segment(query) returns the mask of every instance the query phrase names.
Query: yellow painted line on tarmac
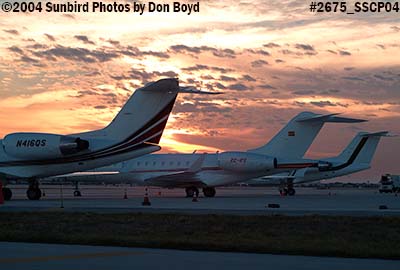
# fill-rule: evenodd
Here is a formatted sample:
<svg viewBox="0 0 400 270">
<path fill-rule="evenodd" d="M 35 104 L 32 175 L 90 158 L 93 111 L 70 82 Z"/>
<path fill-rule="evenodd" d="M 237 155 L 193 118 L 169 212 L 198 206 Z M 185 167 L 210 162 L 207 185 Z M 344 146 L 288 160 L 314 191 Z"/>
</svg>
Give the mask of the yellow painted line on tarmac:
<svg viewBox="0 0 400 270">
<path fill-rule="evenodd" d="M 135 251 L 118 251 L 114 252 L 104 252 L 90 253 L 72 254 L 66 255 L 44 256 L 33 257 L 17 258 L 0 258 L 0 264 L 3 263 L 20 263 L 41 262 L 57 260 L 83 259 L 90 258 L 99 258 L 119 256 L 120 256 L 142 255 L 146 253 L 145 252 Z"/>
</svg>

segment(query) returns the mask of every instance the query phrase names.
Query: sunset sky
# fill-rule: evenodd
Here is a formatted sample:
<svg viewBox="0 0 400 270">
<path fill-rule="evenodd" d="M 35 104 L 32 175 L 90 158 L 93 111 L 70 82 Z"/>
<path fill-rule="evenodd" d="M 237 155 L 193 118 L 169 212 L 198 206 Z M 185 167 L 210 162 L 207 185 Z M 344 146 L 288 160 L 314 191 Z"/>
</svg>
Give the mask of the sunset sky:
<svg viewBox="0 0 400 270">
<path fill-rule="evenodd" d="M 323 129 L 306 156 L 316 158 L 337 155 L 358 131 L 372 131 L 389 130 L 393 134 L 400 134 L 400 19 L 398 13 L 337 14 L 311 13 L 306 1 L 277 0 L 227 1 L 200 1 L 200 12 L 189 15 L 172 13 L 146 13 L 141 16 L 134 13 L 33 13 L 29 14 L 0 12 L 0 113 L 1 137 L 11 132 L 26 131 L 61 133 L 65 134 L 101 128 L 110 121 L 133 91 L 147 82 L 166 77 L 179 77 L 181 85 L 190 85 L 213 91 L 223 91 L 225 95 L 209 96 L 180 95 L 161 142 L 164 152 L 180 152 L 228 150 L 246 150 L 264 144 L 291 118 L 301 111 L 311 111 L 317 113 L 341 113 L 345 116 L 368 119 L 369 122 L 354 125 L 328 124 Z M 377 180 L 382 173 L 400 174 L 400 137 L 382 138 L 371 170 L 342 178 L 342 180 L 361 179 Z"/>
</svg>

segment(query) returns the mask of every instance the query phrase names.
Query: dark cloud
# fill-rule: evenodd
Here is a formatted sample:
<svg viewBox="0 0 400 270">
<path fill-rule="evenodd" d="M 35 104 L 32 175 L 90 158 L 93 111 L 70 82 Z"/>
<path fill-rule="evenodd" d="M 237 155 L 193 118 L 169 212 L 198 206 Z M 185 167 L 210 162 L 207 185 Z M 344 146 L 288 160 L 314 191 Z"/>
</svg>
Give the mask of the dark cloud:
<svg viewBox="0 0 400 270">
<path fill-rule="evenodd" d="M 237 81 L 237 79 L 233 77 L 223 75 L 218 78 L 222 81 L 228 82 L 231 81 L 231 82 L 233 81 Z"/>
<path fill-rule="evenodd" d="M 375 78 L 385 81 L 393 81 L 395 80 L 391 77 L 387 77 L 377 74 L 372 76 L 376 77 Z"/>
<path fill-rule="evenodd" d="M 342 79 L 356 81 L 363 81 L 365 80 L 359 77 L 349 76 L 344 76 L 346 77 L 342 77 Z"/>
<path fill-rule="evenodd" d="M 270 56 L 270 53 L 264 50 L 259 50 L 261 49 L 257 50 L 251 49 L 246 49 L 246 51 L 251 53 L 253 54 L 257 54 L 265 56 Z"/>
<path fill-rule="evenodd" d="M 264 66 L 264 65 L 268 65 L 268 62 L 264 60 L 256 60 L 251 62 L 251 66 L 254 68 L 258 68 Z"/>
<path fill-rule="evenodd" d="M 216 84 L 215 82 L 213 86 L 219 89 L 224 90 L 227 88 L 222 84 L 218 82 L 216 82 Z"/>
<path fill-rule="evenodd" d="M 333 50 L 328 50 L 326 51 L 332 54 L 337 54 L 337 52 Z"/>
<path fill-rule="evenodd" d="M 39 50 L 40 49 L 47 49 L 48 47 L 47 45 L 38 43 L 37 43 L 30 45 L 26 46 L 26 48 Z"/>
<path fill-rule="evenodd" d="M 101 95 L 97 92 L 92 90 L 80 90 L 82 91 L 78 91 L 78 96 L 76 97 L 92 96 L 97 95 Z"/>
<path fill-rule="evenodd" d="M 177 102 L 175 105 L 174 109 L 174 113 L 200 113 L 204 114 L 217 113 L 227 113 L 231 111 L 232 110 L 230 107 L 222 106 L 221 105 L 209 102 L 197 101 L 193 102 L 195 103 L 191 103 L 183 102 L 184 103 Z"/>
<path fill-rule="evenodd" d="M 140 80 L 142 84 L 144 84 L 148 82 L 160 79 L 163 77 L 178 77 L 178 74 L 172 71 L 160 72 L 156 71 L 152 72 L 148 72 L 142 69 L 131 69 L 127 74 L 123 75 L 111 75 L 110 77 L 115 80 L 121 81 L 122 80 Z"/>
<path fill-rule="evenodd" d="M 107 109 L 108 107 L 104 105 L 99 105 L 94 107 L 96 109 Z"/>
<path fill-rule="evenodd" d="M 255 78 L 251 77 L 252 76 L 245 74 L 247 75 L 243 75 L 241 78 L 241 80 L 243 80 L 251 82 L 255 82 L 257 80 Z"/>
<path fill-rule="evenodd" d="M 23 55 L 24 54 L 23 50 L 16 46 L 11 46 L 13 47 L 10 47 L 7 49 L 13 52 L 16 53 Z"/>
<path fill-rule="evenodd" d="M 201 77 L 199 78 L 206 80 L 214 80 L 215 78 L 213 76 L 209 75 L 201 75 Z"/>
<path fill-rule="evenodd" d="M 242 91 L 250 90 L 252 89 L 248 87 L 243 84 L 239 83 L 235 84 L 233 84 L 227 87 L 227 88 L 231 90 Z"/>
<path fill-rule="evenodd" d="M 94 72 L 86 73 L 85 76 L 90 77 L 99 76 L 102 74 L 98 71 L 92 71 Z"/>
<path fill-rule="evenodd" d="M 153 77 L 155 76 L 164 77 L 173 78 L 177 78 L 178 76 L 178 74 L 173 71 L 160 72 L 156 71 L 151 73 Z"/>
<path fill-rule="evenodd" d="M 55 37 L 52 35 L 45 33 L 47 34 L 44 34 L 47 38 L 48 39 L 51 41 L 56 41 Z"/>
<path fill-rule="evenodd" d="M 271 85 L 267 84 L 262 84 L 264 85 L 260 85 L 256 86 L 259 88 L 266 89 L 277 89 Z"/>
<path fill-rule="evenodd" d="M 377 44 L 376 46 L 383 50 L 387 49 L 386 48 L 383 44 Z"/>
<path fill-rule="evenodd" d="M 278 48 L 281 46 L 275 43 L 269 42 L 271 43 L 263 44 L 263 47 L 270 48 Z"/>
<path fill-rule="evenodd" d="M 335 94 L 340 93 L 340 90 L 336 89 L 327 89 L 329 90 L 324 90 L 319 92 L 319 95 L 330 95 L 328 96 Z"/>
<path fill-rule="evenodd" d="M 391 26 L 393 27 L 389 27 L 396 32 L 399 32 L 400 31 L 400 27 L 396 26 Z"/>
<path fill-rule="evenodd" d="M 225 49 L 221 50 L 218 50 L 213 52 L 213 55 L 217 57 L 224 58 L 236 58 L 235 51 L 234 51 L 230 49 Z"/>
<path fill-rule="evenodd" d="M 75 19 L 75 16 L 72 14 L 62 14 L 61 16 L 71 19 Z"/>
<path fill-rule="evenodd" d="M 153 56 L 155 57 L 168 59 L 170 57 L 167 53 L 163 52 L 146 51 L 143 51 L 142 54 L 144 55 Z"/>
<path fill-rule="evenodd" d="M 115 52 L 109 52 L 102 50 L 89 50 L 85 48 L 80 48 L 66 47 L 59 45 L 55 47 L 47 50 L 34 52 L 34 55 L 38 57 L 43 57 L 53 61 L 57 58 L 62 58 L 73 61 L 78 61 L 88 63 L 102 62 L 106 62 L 119 57 L 119 54 Z"/>
<path fill-rule="evenodd" d="M 353 67 L 345 67 L 344 70 L 346 71 L 350 71 L 356 69 Z"/>
<path fill-rule="evenodd" d="M 17 30 L 13 29 L 7 29 L 3 30 L 4 32 L 14 35 L 19 35 L 19 32 Z"/>
<path fill-rule="evenodd" d="M 75 35 L 74 38 L 78 40 L 83 42 L 84 44 L 88 44 L 95 45 L 95 43 L 93 41 L 89 40 L 89 38 L 87 36 L 83 35 Z"/>
<path fill-rule="evenodd" d="M 27 63 L 39 63 L 39 60 L 35 59 L 32 58 L 24 55 L 24 57 L 23 55 L 20 59 L 20 61 Z"/>
<path fill-rule="evenodd" d="M 311 101 L 310 104 L 311 104 L 318 107 L 325 107 L 329 106 L 334 107 L 332 106 L 337 106 L 337 105 L 329 101 Z"/>
<path fill-rule="evenodd" d="M 217 71 L 224 74 L 230 72 L 235 71 L 232 69 L 228 68 L 224 68 L 212 66 L 203 65 L 199 64 L 197 64 L 194 66 L 183 68 L 182 67 L 182 71 L 201 71 L 208 70 Z"/>
<path fill-rule="evenodd" d="M 350 52 L 342 50 L 339 50 L 339 54 L 342 56 L 349 56 L 352 54 Z"/>
<path fill-rule="evenodd" d="M 312 45 L 304 44 L 296 44 L 295 47 L 297 49 L 299 49 L 307 51 L 315 51 L 314 47 Z"/>
<path fill-rule="evenodd" d="M 275 62 L 278 63 L 284 63 L 285 61 L 281 59 L 276 59 Z"/>
<path fill-rule="evenodd" d="M 115 40 L 108 39 L 107 42 L 111 44 L 111 45 L 118 46 L 120 45 L 120 42 Z"/>
<path fill-rule="evenodd" d="M 311 95 L 315 94 L 315 91 L 313 90 L 299 90 L 291 92 L 292 94 L 297 95 Z"/>
<path fill-rule="evenodd" d="M 178 45 L 174 45 L 170 46 L 170 50 L 176 53 L 177 53 L 200 54 L 206 52 L 211 52 L 214 56 L 224 58 L 236 58 L 235 51 L 231 49 L 219 49 L 207 46 L 194 46 L 192 47 L 180 44 Z"/>
</svg>

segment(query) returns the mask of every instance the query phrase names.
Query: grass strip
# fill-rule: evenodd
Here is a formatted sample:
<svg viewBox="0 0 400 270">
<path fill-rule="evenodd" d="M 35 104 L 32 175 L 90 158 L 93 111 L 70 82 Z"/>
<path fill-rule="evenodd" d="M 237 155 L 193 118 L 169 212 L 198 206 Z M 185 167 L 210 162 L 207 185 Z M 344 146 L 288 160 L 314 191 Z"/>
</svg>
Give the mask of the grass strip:
<svg viewBox="0 0 400 270">
<path fill-rule="evenodd" d="M 245 252 L 326 256 L 370 258 L 400 259 L 400 217 L 359 217 L 337 216 L 246 216 L 212 215 L 164 214 L 136 213 L 110 214 L 86 213 L 53 212 L 0 212 L 0 241 L 15 241 L 49 243 L 78 244 L 116 246 L 135 247 L 168 248 L 172 249 Z"/>
</svg>

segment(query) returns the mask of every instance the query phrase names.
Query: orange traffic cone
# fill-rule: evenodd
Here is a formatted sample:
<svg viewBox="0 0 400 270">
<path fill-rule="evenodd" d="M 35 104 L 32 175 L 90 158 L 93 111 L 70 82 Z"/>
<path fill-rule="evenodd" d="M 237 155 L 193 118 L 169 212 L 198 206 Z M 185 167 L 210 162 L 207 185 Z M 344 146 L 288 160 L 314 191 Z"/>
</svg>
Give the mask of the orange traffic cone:
<svg viewBox="0 0 400 270">
<path fill-rule="evenodd" d="M 144 201 L 142 203 L 143 206 L 150 206 L 151 204 L 150 199 L 149 201 L 148 190 L 146 187 L 145 192 Z"/>
<path fill-rule="evenodd" d="M 3 188 L 2 183 L 0 180 L 0 204 L 4 204 L 4 203 Z"/>
</svg>

